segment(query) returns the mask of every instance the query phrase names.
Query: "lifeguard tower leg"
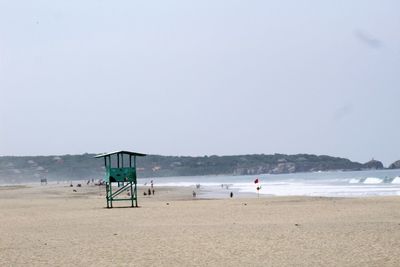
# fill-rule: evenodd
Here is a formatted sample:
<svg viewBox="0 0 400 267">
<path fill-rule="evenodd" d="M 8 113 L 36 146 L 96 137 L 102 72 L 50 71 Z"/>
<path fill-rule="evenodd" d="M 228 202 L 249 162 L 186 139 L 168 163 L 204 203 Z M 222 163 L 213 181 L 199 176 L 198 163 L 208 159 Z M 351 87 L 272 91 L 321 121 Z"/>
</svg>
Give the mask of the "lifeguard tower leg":
<svg viewBox="0 0 400 267">
<path fill-rule="evenodd" d="M 109 186 L 107 182 L 106 185 L 106 196 L 107 204 L 107 208 L 109 208 L 109 190 L 108 186 Z"/>
<path fill-rule="evenodd" d="M 131 200 L 131 207 L 134 207 L 134 194 L 133 189 L 132 182 L 130 182 L 130 186 Z"/>
<path fill-rule="evenodd" d="M 110 199 L 109 197 L 110 201 L 110 208 L 114 207 L 113 206 L 112 201 L 113 201 L 112 190 L 112 184 L 110 181 L 109 185 L 109 189 Z"/>
<path fill-rule="evenodd" d="M 134 193 L 135 203 L 135 207 L 138 207 L 137 194 L 137 183 L 135 180 L 134 187 Z"/>
</svg>

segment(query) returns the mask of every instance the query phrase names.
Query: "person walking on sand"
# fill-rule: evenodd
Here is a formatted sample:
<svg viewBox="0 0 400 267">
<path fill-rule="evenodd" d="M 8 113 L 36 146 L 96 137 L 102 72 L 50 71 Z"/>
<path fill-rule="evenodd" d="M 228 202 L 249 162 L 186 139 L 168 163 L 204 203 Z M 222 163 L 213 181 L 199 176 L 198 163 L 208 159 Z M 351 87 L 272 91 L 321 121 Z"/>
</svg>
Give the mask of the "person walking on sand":
<svg viewBox="0 0 400 267">
<path fill-rule="evenodd" d="M 233 198 L 233 192 L 231 190 L 230 194 L 230 198 Z"/>
<path fill-rule="evenodd" d="M 192 193 L 194 199 L 196 196 L 196 192 L 194 191 Z"/>
</svg>

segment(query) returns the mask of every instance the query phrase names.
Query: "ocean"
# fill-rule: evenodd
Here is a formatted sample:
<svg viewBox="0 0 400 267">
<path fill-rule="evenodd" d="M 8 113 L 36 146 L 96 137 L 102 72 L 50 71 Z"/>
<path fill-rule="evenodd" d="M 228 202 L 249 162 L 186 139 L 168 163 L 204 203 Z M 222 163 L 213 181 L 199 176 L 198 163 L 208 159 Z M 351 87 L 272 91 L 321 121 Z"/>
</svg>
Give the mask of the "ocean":
<svg viewBox="0 0 400 267">
<path fill-rule="evenodd" d="M 260 195 L 281 196 L 311 196 L 334 197 L 354 197 L 377 196 L 389 196 L 400 195 L 400 170 L 370 170 L 366 171 L 342 171 L 284 174 L 268 174 L 237 176 L 229 175 L 207 176 L 200 176 L 153 178 L 138 179 L 138 184 L 143 186 L 150 185 L 150 181 L 153 180 L 154 186 L 173 186 L 192 187 L 199 197 L 208 198 L 226 198 L 232 191 L 235 196 L 255 196 L 259 193 Z M 257 178 L 259 183 L 253 183 Z M 257 192 L 257 187 L 261 188 Z"/>
</svg>

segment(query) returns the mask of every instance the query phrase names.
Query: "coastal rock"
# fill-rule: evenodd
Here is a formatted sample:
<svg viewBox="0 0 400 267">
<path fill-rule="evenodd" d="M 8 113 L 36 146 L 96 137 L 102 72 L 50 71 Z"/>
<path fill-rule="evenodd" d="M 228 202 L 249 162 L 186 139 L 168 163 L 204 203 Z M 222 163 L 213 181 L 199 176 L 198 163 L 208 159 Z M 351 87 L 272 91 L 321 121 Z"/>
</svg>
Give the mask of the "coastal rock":
<svg viewBox="0 0 400 267">
<path fill-rule="evenodd" d="M 293 163 L 278 163 L 276 167 L 272 169 L 271 173 L 276 174 L 287 173 L 291 173 L 295 172 L 296 168 L 296 165 Z"/>
<path fill-rule="evenodd" d="M 396 161 L 389 166 L 389 169 L 400 169 L 400 160 Z"/>
<path fill-rule="evenodd" d="M 366 169 L 383 169 L 384 167 L 382 163 L 382 162 L 372 159 L 372 160 L 362 165 Z"/>
</svg>

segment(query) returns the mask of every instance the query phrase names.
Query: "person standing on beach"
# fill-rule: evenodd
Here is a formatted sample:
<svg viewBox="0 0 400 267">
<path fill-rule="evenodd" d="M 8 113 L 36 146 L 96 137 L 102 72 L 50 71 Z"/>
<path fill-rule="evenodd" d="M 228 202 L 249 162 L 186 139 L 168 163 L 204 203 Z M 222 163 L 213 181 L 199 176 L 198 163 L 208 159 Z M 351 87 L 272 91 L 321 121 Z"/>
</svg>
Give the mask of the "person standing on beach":
<svg viewBox="0 0 400 267">
<path fill-rule="evenodd" d="M 231 190 L 230 194 L 230 198 L 233 198 L 233 192 Z"/>
</svg>

